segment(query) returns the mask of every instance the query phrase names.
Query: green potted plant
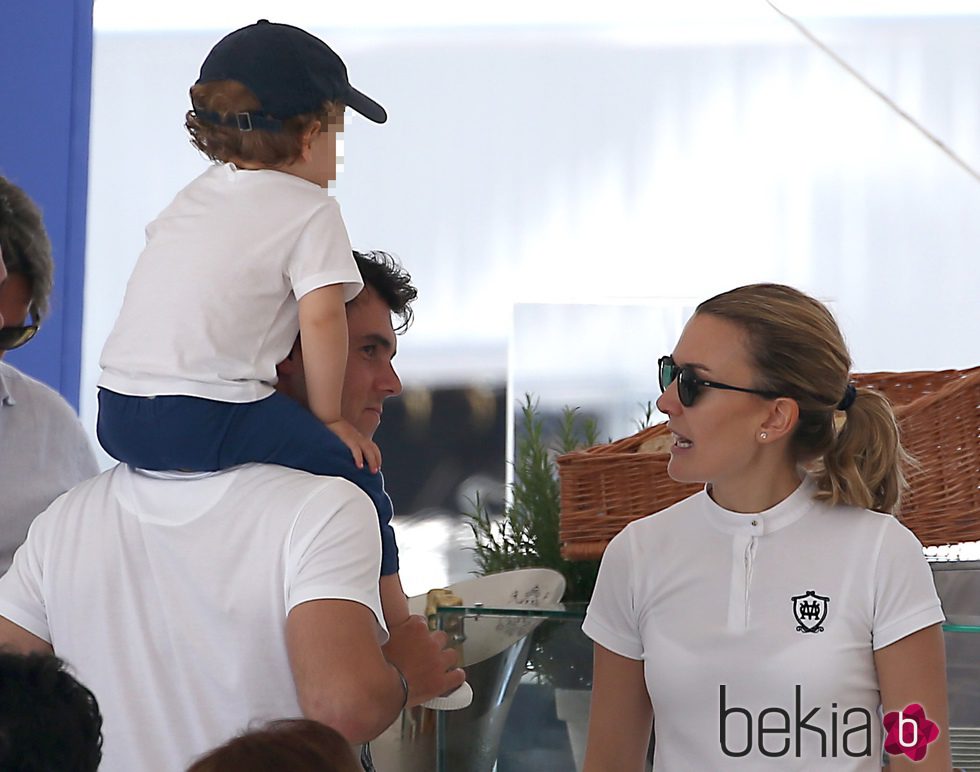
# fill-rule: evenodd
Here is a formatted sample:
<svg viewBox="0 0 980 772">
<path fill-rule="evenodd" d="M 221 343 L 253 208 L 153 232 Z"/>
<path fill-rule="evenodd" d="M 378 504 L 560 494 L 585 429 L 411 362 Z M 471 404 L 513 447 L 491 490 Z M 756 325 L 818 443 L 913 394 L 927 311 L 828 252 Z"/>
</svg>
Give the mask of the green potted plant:
<svg viewBox="0 0 980 772">
<path fill-rule="evenodd" d="M 495 518 L 477 496 L 473 511 L 468 514 L 475 541 L 474 553 L 479 575 L 520 568 L 545 567 L 559 571 L 566 579 L 565 602 L 587 602 L 591 597 L 598 569 L 598 561 L 568 561 L 561 556 L 559 537 L 560 491 L 555 456 L 597 444 L 597 427 L 594 419 L 582 417 L 577 409 L 563 407 L 554 443 L 550 444 L 545 433 L 544 421 L 531 395 L 526 395 L 521 408 L 523 420 L 516 446 L 511 497 L 501 518 Z"/>
<path fill-rule="evenodd" d="M 581 417 L 577 409 L 564 407 L 552 442 L 547 438 L 544 421 L 532 396 L 526 394 L 521 409 L 523 421 L 517 438 L 511 494 L 502 517 L 494 517 L 478 497 L 469 516 L 475 541 L 474 554 L 479 573 L 486 574 L 519 568 L 544 567 L 559 571 L 567 579 L 563 602 L 583 604 L 591 599 L 600 561 L 571 562 L 561 557 L 559 535 L 560 489 L 555 459 L 557 455 L 596 444 L 598 430 L 594 419 Z M 545 622 L 534 631 L 528 655 L 527 671 L 536 675 L 539 686 L 553 687 L 557 718 L 566 722 L 576 767 L 581 768 L 585 740 L 592 675 L 592 645 L 575 623 Z"/>
<path fill-rule="evenodd" d="M 474 553 L 479 575 L 521 568 L 544 567 L 559 571 L 566 579 L 565 604 L 585 604 L 591 599 L 600 561 L 570 561 L 561 557 L 559 535 L 560 493 L 556 457 L 564 453 L 593 446 L 597 443 L 598 428 L 594 419 L 582 417 L 577 408 L 564 407 L 553 438 L 549 439 L 537 402 L 526 393 L 521 409 L 522 421 L 517 438 L 511 494 L 502 516 L 494 516 L 478 496 L 468 516 L 475 541 Z M 584 752 L 592 674 L 592 645 L 576 624 L 545 622 L 535 630 L 526 668 L 538 677 L 539 682 L 554 687 L 557 715 L 567 723 L 576 766 L 580 769 Z M 652 403 L 647 403 L 637 427 L 641 430 L 651 425 L 655 412 Z"/>
</svg>

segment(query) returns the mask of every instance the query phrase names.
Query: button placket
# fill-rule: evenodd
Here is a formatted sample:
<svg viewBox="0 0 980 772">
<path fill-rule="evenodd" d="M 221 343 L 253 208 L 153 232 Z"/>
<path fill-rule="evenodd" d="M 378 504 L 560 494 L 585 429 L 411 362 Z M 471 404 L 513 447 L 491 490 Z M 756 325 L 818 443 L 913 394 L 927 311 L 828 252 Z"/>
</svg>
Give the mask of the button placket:
<svg viewBox="0 0 980 772">
<path fill-rule="evenodd" d="M 731 581 L 728 612 L 728 628 L 733 631 L 743 631 L 747 629 L 750 621 L 751 593 L 752 580 L 759 539 L 765 527 L 761 517 L 739 523 L 732 537 L 732 560 Z"/>
<path fill-rule="evenodd" d="M 743 629 L 747 629 L 749 625 L 749 620 L 751 604 L 751 596 L 752 578 L 754 566 L 754 561 L 757 549 L 758 539 L 755 533 L 752 533 L 745 548 L 744 557 L 744 565 L 745 585 Z"/>
</svg>

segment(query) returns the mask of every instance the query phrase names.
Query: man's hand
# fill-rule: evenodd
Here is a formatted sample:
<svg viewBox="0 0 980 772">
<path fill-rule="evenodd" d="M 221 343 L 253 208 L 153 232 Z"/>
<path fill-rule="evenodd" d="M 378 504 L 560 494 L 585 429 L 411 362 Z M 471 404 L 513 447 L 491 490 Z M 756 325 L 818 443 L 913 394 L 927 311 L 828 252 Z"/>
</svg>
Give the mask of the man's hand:
<svg viewBox="0 0 980 772">
<path fill-rule="evenodd" d="M 352 425 L 344 419 L 340 419 L 324 424 L 338 436 L 351 451 L 357 468 L 361 470 L 366 462 L 371 473 L 377 473 L 381 465 L 381 456 L 379 447 L 371 440 L 366 438 Z"/>
<path fill-rule="evenodd" d="M 465 672 L 456 666 L 458 662 L 458 652 L 447 647 L 448 637 L 444 631 L 429 632 L 425 619 L 418 615 L 414 615 L 389 630 L 389 642 L 382 648 L 386 659 L 397 667 L 405 677 L 409 687 L 408 706 L 412 707 L 452 691 L 459 687 L 465 679 Z"/>
</svg>

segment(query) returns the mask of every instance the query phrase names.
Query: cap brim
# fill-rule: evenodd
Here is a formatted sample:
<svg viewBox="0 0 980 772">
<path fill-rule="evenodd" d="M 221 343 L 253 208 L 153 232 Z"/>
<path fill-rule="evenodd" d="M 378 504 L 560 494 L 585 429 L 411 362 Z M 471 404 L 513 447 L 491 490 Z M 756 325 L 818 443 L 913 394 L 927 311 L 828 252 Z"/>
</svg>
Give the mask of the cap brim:
<svg viewBox="0 0 980 772">
<path fill-rule="evenodd" d="M 384 108 L 379 104 L 364 94 L 353 87 L 349 87 L 349 91 L 345 101 L 346 105 L 360 114 L 372 121 L 380 124 L 386 122 L 387 118 L 387 114 Z"/>
</svg>

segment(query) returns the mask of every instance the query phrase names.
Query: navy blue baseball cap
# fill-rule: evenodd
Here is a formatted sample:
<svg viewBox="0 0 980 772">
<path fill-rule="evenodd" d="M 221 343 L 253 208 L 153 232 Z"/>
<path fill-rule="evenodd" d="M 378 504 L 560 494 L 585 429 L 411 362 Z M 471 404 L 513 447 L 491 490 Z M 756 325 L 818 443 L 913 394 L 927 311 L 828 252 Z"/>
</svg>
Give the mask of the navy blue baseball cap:
<svg viewBox="0 0 980 772">
<path fill-rule="evenodd" d="M 195 111 L 204 120 L 237 125 L 244 130 L 259 128 L 271 130 L 281 127 L 281 121 L 299 114 L 317 112 L 327 100 L 341 102 L 376 123 L 384 123 L 388 117 L 382 106 L 350 85 L 345 65 L 338 55 L 320 39 L 295 26 L 262 20 L 230 33 L 216 44 L 203 62 L 197 84 L 223 80 L 239 81 L 253 92 L 261 104 L 261 111 L 228 116 L 225 121 L 215 114 Z"/>
</svg>

